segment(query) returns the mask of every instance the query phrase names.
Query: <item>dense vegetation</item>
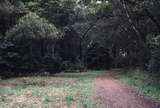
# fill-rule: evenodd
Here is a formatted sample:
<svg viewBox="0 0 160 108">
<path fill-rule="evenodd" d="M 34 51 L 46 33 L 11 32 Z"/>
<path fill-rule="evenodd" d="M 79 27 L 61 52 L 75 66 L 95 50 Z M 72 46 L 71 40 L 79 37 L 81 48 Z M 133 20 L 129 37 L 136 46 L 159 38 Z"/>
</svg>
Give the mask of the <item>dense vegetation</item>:
<svg viewBox="0 0 160 108">
<path fill-rule="evenodd" d="M 137 89 L 141 92 L 148 96 L 152 97 L 154 99 L 159 101 L 160 99 L 160 82 L 159 77 L 155 76 L 157 75 L 152 75 L 152 76 L 146 71 L 138 69 L 132 70 L 134 69 L 128 69 L 130 70 L 123 69 L 125 70 L 121 70 L 119 78 L 121 79 L 121 81 L 127 84 L 132 87 L 136 88 Z"/>
<path fill-rule="evenodd" d="M 55 73 L 64 70 L 72 71 L 73 70 L 77 70 L 81 71 L 85 69 L 105 69 L 115 67 L 115 68 L 124 67 L 130 68 L 139 67 L 148 71 L 153 74 L 160 75 L 160 21 L 159 23 L 160 15 L 160 1 L 156 0 L 91 0 L 0 0 L 0 60 L 1 76 L 32 74 L 36 72 L 42 72 L 46 71 L 51 73 Z"/>
</svg>

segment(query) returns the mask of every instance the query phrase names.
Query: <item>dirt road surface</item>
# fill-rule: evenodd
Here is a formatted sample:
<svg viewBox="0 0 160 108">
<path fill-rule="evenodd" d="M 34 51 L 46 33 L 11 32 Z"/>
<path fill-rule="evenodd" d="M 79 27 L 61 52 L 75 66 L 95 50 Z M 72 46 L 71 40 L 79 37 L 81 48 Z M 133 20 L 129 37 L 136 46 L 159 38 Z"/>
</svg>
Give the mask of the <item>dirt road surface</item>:
<svg viewBox="0 0 160 108">
<path fill-rule="evenodd" d="M 154 101 L 149 97 L 143 95 L 143 94 L 132 88 L 131 88 L 124 84 L 116 78 L 115 72 L 111 71 L 110 71 L 105 74 L 96 78 L 96 97 L 98 105 L 97 103 L 96 107 L 99 108 L 160 108 L 160 104 Z"/>
</svg>

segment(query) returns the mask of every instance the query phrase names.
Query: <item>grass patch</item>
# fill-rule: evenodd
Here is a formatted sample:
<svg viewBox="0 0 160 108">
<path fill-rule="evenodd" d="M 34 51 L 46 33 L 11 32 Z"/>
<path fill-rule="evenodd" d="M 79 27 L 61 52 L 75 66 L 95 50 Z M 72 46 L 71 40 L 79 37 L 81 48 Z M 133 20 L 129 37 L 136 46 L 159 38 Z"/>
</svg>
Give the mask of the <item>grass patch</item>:
<svg viewBox="0 0 160 108">
<path fill-rule="evenodd" d="M 138 69 L 136 70 L 123 70 L 121 71 L 122 73 L 120 77 L 121 80 L 126 83 L 133 87 L 135 87 L 139 90 L 143 92 L 144 94 L 153 98 L 159 101 L 160 101 L 160 80 L 157 80 L 155 76 L 153 76 L 150 74 L 144 71 Z"/>
<path fill-rule="evenodd" d="M 95 100 L 87 98 L 83 99 L 81 99 L 80 102 L 80 107 L 85 108 L 93 108 L 94 107 L 93 104 L 94 106 L 96 102 L 95 101 Z"/>
<path fill-rule="evenodd" d="M 68 106 L 69 106 L 73 103 L 74 99 L 72 96 L 66 96 L 65 100 L 66 100 Z"/>
<path fill-rule="evenodd" d="M 56 74 L 55 76 L 51 77 L 47 76 L 45 77 L 39 76 L 35 77 L 28 77 L 14 78 L 6 80 L 1 80 L 0 85 L 0 108 L 19 108 L 17 107 L 24 108 L 41 108 L 39 107 L 46 108 L 61 108 L 66 107 L 70 108 L 74 107 L 79 108 L 94 108 L 95 101 L 93 97 L 95 94 L 95 78 L 97 75 L 102 73 L 102 71 L 87 71 L 89 72 L 79 73 L 64 73 Z"/>
</svg>

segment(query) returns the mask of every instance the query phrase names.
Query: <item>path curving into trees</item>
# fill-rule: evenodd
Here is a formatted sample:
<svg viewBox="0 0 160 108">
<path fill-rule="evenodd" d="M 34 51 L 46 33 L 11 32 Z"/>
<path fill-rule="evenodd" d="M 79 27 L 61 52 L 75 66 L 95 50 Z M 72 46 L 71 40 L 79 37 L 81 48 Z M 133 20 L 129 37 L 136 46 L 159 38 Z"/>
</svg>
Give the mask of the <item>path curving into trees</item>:
<svg viewBox="0 0 160 108">
<path fill-rule="evenodd" d="M 137 91 L 127 86 L 117 79 L 114 71 L 110 71 L 108 72 L 102 76 L 98 76 L 96 79 L 96 94 L 97 104 L 97 108 L 160 108 L 160 104 L 159 104 L 155 102 L 149 97 L 145 96 Z"/>
</svg>

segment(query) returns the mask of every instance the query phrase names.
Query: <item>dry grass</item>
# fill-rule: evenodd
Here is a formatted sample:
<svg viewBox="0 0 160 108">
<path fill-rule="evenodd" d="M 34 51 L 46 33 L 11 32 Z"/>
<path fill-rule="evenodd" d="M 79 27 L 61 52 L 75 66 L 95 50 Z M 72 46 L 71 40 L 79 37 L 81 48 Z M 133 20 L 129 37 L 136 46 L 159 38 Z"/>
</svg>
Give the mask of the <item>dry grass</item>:
<svg viewBox="0 0 160 108">
<path fill-rule="evenodd" d="M 64 73 L 58 74 L 53 77 L 48 76 L 42 77 L 39 76 L 35 77 L 26 77 L 16 78 L 5 80 L 1 80 L 0 83 L 0 108 L 94 108 L 95 101 L 93 97 L 95 94 L 95 82 L 94 80 L 97 74 L 101 73 L 102 72 L 94 71 L 89 71 L 91 72 L 81 73 Z"/>
</svg>

